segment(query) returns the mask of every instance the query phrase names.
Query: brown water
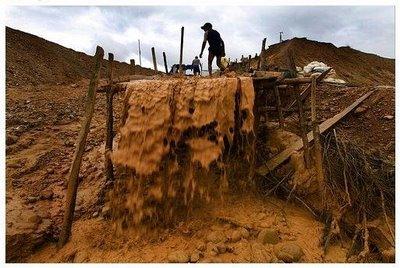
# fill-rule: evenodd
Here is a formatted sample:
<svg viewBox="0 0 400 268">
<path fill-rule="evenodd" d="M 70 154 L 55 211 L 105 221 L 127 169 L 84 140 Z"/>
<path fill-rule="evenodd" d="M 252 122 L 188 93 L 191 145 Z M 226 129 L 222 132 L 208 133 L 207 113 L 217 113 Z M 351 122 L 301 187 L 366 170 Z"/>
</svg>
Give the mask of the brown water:
<svg viewBox="0 0 400 268">
<path fill-rule="evenodd" d="M 145 223 L 146 226 L 165 225 L 187 215 L 199 203 L 220 200 L 229 189 L 229 181 L 236 180 L 226 171 L 238 165 L 229 156 L 240 148 L 245 151 L 243 162 L 252 162 L 251 152 L 247 137 L 252 135 L 254 117 L 253 113 L 254 91 L 251 78 L 217 78 L 213 79 L 194 78 L 190 79 L 175 79 L 138 81 L 127 83 L 127 90 L 125 102 L 125 123 L 120 129 L 118 146 L 111 157 L 118 170 L 118 177 L 113 190 L 109 195 L 113 218 L 119 227 L 123 227 Z"/>
</svg>

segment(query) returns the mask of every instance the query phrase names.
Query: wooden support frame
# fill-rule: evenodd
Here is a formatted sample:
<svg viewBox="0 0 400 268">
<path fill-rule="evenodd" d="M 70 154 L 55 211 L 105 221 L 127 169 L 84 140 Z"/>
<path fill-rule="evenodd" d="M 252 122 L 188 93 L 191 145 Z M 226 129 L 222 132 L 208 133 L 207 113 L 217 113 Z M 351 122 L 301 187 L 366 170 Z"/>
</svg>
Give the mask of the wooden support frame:
<svg viewBox="0 0 400 268">
<path fill-rule="evenodd" d="M 106 91 L 106 132 L 105 155 L 105 169 L 106 181 L 114 181 L 113 165 L 110 156 L 112 152 L 113 148 L 112 149 L 113 141 L 113 101 L 114 91 L 112 86 L 113 84 L 114 60 L 114 56 L 111 52 L 108 55 L 109 66 L 108 67 L 108 87 Z"/>
<path fill-rule="evenodd" d="M 94 59 L 95 63 L 93 72 L 89 86 L 85 106 L 85 115 L 77 141 L 69 176 L 68 186 L 66 196 L 66 201 L 62 228 L 58 244 L 59 248 L 66 244 L 69 239 L 71 230 L 75 207 L 78 184 L 78 177 L 83 155 L 85 149 L 86 139 L 89 132 L 91 120 L 92 120 L 94 110 L 96 95 L 96 88 L 98 87 L 101 65 L 104 55 L 104 49 L 97 45 L 96 52 Z"/>
<path fill-rule="evenodd" d="M 298 111 L 299 117 L 299 121 L 301 136 L 303 143 L 305 164 L 307 168 L 310 168 L 310 156 L 309 145 L 307 136 L 306 123 L 305 117 L 303 109 L 303 101 L 301 100 L 301 96 L 300 87 L 297 85 L 295 85 L 295 89 L 297 96 Z"/>
</svg>

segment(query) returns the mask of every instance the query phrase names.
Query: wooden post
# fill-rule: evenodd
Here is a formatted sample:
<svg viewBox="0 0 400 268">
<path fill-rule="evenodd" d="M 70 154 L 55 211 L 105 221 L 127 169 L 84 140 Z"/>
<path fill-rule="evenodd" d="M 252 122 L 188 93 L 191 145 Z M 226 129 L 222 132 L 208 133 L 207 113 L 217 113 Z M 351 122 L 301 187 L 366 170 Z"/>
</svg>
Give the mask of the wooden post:
<svg viewBox="0 0 400 268">
<path fill-rule="evenodd" d="M 291 77 L 297 77 L 297 73 L 295 63 L 294 55 L 293 50 L 289 49 L 287 55 L 288 66 L 291 74 Z"/>
<path fill-rule="evenodd" d="M 282 129 L 284 126 L 284 120 L 283 115 L 281 102 L 280 95 L 277 85 L 274 85 L 274 91 L 276 100 L 276 104 L 279 118 L 279 124 Z"/>
<path fill-rule="evenodd" d="M 250 72 L 251 66 L 251 56 L 250 54 L 248 58 L 249 59 L 248 68 Z"/>
<path fill-rule="evenodd" d="M 163 57 L 165 69 L 166 74 L 168 74 L 168 68 L 167 63 L 166 54 L 167 53 L 163 52 Z"/>
<path fill-rule="evenodd" d="M 135 73 L 135 60 L 134 59 L 130 59 L 130 64 L 132 68 L 133 72 L 134 75 Z"/>
<path fill-rule="evenodd" d="M 183 71 L 182 67 L 183 57 L 183 51 L 184 35 L 184 27 L 181 28 L 181 32 L 180 49 L 180 54 L 179 67 L 179 71 L 182 75 Z"/>
<path fill-rule="evenodd" d="M 105 156 L 105 172 L 107 181 L 114 181 L 113 165 L 110 156 L 112 152 L 113 138 L 113 96 L 114 94 L 112 86 L 113 82 L 114 55 L 110 52 L 108 55 L 109 66 L 108 67 L 108 83 L 109 87 L 106 90 L 106 108 L 107 106 L 106 115 L 106 133 Z"/>
<path fill-rule="evenodd" d="M 301 99 L 301 94 L 299 85 L 295 85 L 295 89 L 297 98 L 298 109 L 299 117 L 300 128 L 302 141 L 303 141 L 304 154 L 305 162 L 307 168 L 310 168 L 310 156 L 308 139 L 307 135 L 306 124 L 304 116 L 303 106 L 303 102 Z"/>
<path fill-rule="evenodd" d="M 156 72 L 158 71 L 156 58 L 155 49 L 154 47 L 151 48 L 152 56 L 152 57 L 154 69 Z"/>
<path fill-rule="evenodd" d="M 260 55 L 259 66 L 258 66 L 260 70 L 265 71 L 266 69 L 266 38 L 264 38 L 262 42 L 262 46 Z"/>
<path fill-rule="evenodd" d="M 89 85 L 85 106 L 85 117 L 82 123 L 82 127 L 79 134 L 71 167 L 67 191 L 66 196 L 66 200 L 63 223 L 59 241 L 58 244 L 60 248 L 68 241 L 70 234 L 74 214 L 77 190 L 78 186 L 78 177 L 83 155 L 85 148 L 86 139 L 90 128 L 90 125 L 94 110 L 95 100 L 100 74 L 101 65 L 104 55 L 104 51 L 101 47 L 97 46 L 96 53 L 94 58 L 95 62 L 93 73 Z"/>
<path fill-rule="evenodd" d="M 140 39 L 138 39 L 138 49 L 139 61 L 139 65 L 142 66 L 141 57 L 141 50 Z"/>
<path fill-rule="evenodd" d="M 317 176 L 320 189 L 321 190 L 323 190 L 324 182 L 323 159 L 322 154 L 322 150 L 320 140 L 320 134 L 319 125 L 317 121 L 316 100 L 316 86 L 317 82 L 315 76 L 312 76 L 311 91 L 311 120 L 312 122 L 315 151 L 314 150 L 315 156 L 315 163 L 317 171 Z"/>
</svg>

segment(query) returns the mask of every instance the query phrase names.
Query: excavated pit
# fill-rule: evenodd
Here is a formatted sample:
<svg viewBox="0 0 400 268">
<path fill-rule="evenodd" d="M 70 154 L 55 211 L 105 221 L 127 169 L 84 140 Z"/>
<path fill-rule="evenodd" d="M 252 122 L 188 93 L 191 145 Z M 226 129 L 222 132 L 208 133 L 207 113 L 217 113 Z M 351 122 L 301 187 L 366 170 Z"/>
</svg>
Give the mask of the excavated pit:
<svg viewBox="0 0 400 268">
<path fill-rule="evenodd" d="M 175 79 L 140 81 L 126 83 L 125 109 L 123 116 L 123 125 L 120 129 L 117 148 L 112 155 L 112 160 L 116 167 L 117 177 L 114 187 L 108 196 L 112 217 L 118 229 L 134 225 L 156 226 L 167 225 L 188 214 L 195 205 L 223 199 L 223 195 L 230 190 L 240 189 L 249 184 L 254 164 L 254 117 L 253 110 L 255 95 L 251 78 L 241 78 L 189 79 Z"/>
</svg>

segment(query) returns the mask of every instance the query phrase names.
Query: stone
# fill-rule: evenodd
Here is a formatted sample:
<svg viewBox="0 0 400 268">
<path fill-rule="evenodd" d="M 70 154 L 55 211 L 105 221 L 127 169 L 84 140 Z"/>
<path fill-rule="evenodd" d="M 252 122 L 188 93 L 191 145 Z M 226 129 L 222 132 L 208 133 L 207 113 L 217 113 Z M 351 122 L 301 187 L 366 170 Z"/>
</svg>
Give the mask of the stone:
<svg viewBox="0 0 400 268">
<path fill-rule="evenodd" d="M 204 242 L 200 242 L 197 246 L 196 249 L 202 252 L 204 252 L 206 249 L 206 244 Z"/>
<path fill-rule="evenodd" d="M 203 255 L 202 252 L 201 252 L 197 250 L 193 252 L 190 256 L 190 262 L 193 263 L 197 263 Z"/>
<path fill-rule="evenodd" d="M 263 244 L 277 244 L 279 241 L 279 236 L 277 231 L 273 229 L 265 229 L 261 231 L 260 232 L 258 236 L 258 241 Z"/>
<path fill-rule="evenodd" d="M 354 110 L 354 114 L 357 115 L 364 113 L 368 110 L 367 109 L 366 107 L 361 107 L 363 106 L 359 107 Z"/>
<path fill-rule="evenodd" d="M 26 202 L 29 204 L 30 203 L 34 203 L 38 201 L 40 199 L 38 197 L 34 196 L 29 196 L 26 198 Z"/>
<path fill-rule="evenodd" d="M 98 217 L 99 214 L 97 210 L 96 212 L 93 213 L 92 216 L 94 218 Z"/>
<path fill-rule="evenodd" d="M 234 230 L 231 235 L 230 240 L 230 241 L 235 243 L 236 242 L 240 241 L 242 237 L 242 233 L 238 230 Z"/>
<path fill-rule="evenodd" d="M 6 143 L 7 147 L 9 145 L 15 144 L 18 140 L 18 136 L 10 134 L 6 136 Z"/>
<path fill-rule="evenodd" d="M 256 242 L 251 245 L 251 258 L 252 262 L 261 263 L 271 262 L 272 258 L 271 256 L 264 247 L 261 243 L 258 243 Z"/>
<path fill-rule="evenodd" d="M 50 190 L 47 190 L 43 191 L 40 198 L 43 200 L 50 200 L 52 199 L 54 195 L 53 191 L 49 189 Z"/>
<path fill-rule="evenodd" d="M 101 211 L 102 216 L 106 218 L 107 217 L 111 215 L 111 208 L 107 205 L 105 205 L 102 209 L 102 213 Z"/>
<path fill-rule="evenodd" d="M 180 250 L 172 252 L 168 256 L 168 261 L 171 263 L 188 263 L 190 261 L 190 257 L 189 256 L 186 252 Z"/>
<path fill-rule="evenodd" d="M 225 244 L 223 243 L 218 243 L 216 246 L 217 250 L 219 254 L 223 254 L 227 252 L 227 248 Z"/>
<path fill-rule="evenodd" d="M 216 244 L 221 242 L 225 242 L 226 241 L 226 237 L 224 233 L 221 231 L 213 231 L 207 235 L 206 240 L 207 242 L 211 242 Z"/>
<path fill-rule="evenodd" d="M 304 254 L 302 248 L 295 243 L 293 242 L 285 242 L 274 247 L 274 252 L 276 256 L 278 259 L 283 261 L 286 263 L 298 262 Z"/>
<path fill-rule="evenodd" d="M 387 120 L 392 120 L 394 117 L 395 116 L 389 115 L 385 115 L 383 118 Z"/>
<path fill-rule="evenodd" d="M 382 256 L 383 262 L 388 263 L 394 263 L 395 261 L 395 249 L 393 248 L 389 248 L 391 249 L 384 250 L 381 252 Z"/>
<path fill-rule="evenodd" d="M 243 238 L 248 239 L 250 235 L 249 231 L 245 228 L 243 227 L 241 227 L 238 229 L 241 233 Z"/>
</svg>

